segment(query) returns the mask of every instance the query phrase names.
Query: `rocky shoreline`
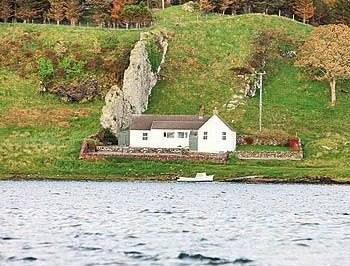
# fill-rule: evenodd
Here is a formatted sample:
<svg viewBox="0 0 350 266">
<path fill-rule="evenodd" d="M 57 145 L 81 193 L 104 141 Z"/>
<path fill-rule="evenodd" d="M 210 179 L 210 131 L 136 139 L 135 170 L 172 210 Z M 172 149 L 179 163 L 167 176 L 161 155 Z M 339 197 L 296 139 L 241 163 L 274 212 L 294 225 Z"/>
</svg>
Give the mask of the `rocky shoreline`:
<svg viewBox="0 0 350 266">
<path fill-rule="evenodd" d="M 15 173 L 17 174 L 0 175 L 0 181 L 71 181 L 88 181 L 93 182 L 95 181 L 102 182 L 172 182 L 176 181 L 175 175 L 164 175 L 136 176 L 138 175 L 130 176 L 90 176 L 88 177 L 80 175 L 67 175 L 45 176 L 34 174 L 23 174 Z M 324 176 L 284 178 L 261 176 L 241 176 L 239 177 L 222 177 L 214 178 L 214 182 L 233 183 L 258 184 L 306 184 L 343 185 L 350 185 L 350 180 L 336 180 L 330 177 Z"/>
</svg>

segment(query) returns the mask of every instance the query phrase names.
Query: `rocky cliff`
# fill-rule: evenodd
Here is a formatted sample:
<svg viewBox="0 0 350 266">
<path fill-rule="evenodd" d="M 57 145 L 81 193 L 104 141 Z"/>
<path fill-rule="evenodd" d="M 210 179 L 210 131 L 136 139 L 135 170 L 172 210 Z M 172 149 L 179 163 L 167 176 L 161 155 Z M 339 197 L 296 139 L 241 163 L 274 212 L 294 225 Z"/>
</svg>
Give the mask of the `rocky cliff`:
<svg viewBox="0 0 350 266">
<path fill-rule="evenodd" d="M 122 89 L 117 86 L 113 86 L 107 94 L 105 99 L 106 103 L 102 111 L 102 115 L 100 119 L 101 125 L 104 129 L 109 129 L 116 137 L 121 130 L 129 127 L 132 114 L 141 114 L 148 108 L 148 98 L 151 92 L 152 88 L 156 85 L 159 72 L 160 72 L 162 63 L 164 62 L 167 51 L 168 45 L 167 35 L 164 33 L 153 34 L 155 33 L 142 33 L 140 39 L 136 44 L 133 50 L 131 51 L 129 67 L 125 70 Z M 152 68 L 149 60 L 149 56 L 147 50 L 147 45 L 151 38 L 157 38 L 157 42 L 162 51 L 162 59 L 156 73 L 152 72 Z"/>
</svg>

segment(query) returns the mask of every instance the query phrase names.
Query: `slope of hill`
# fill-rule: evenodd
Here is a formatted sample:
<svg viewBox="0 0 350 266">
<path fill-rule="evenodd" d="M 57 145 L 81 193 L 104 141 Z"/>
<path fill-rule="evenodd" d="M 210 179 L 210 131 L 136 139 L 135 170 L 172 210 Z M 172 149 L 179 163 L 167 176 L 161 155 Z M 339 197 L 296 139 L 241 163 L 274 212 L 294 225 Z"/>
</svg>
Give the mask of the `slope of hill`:
<svg viewBox="0 0 350 266">
<path fill-rule="evenodd" d="M 341 179 L 347 177 L 349 172 L 348 163 L 350 156 L 349 146 L 350 142 L 349 126 L 350 112 L 347 106 L 350 96 L 346 93 L 349 83 L 341 83 L 344 92 L 339 94 L 339 104 L 335 109 L 328 106 L 328 83 L 311 82 L 295 67 L 290 59 L 273 56 L 267 62 L 266 70 L 267 74 L 264 83 L 264 108 L 263 125 L 266 130 L 283 130 L 291 134 L 297 134 L 303 139 L 306 158 L 300 162 L 258 161 L 240 161 L 233 158 L 228 165 L 220 165 L 182 162 L 161 162 L 137 160 L 111 159 L 96 161 L 81 161 L 77 158 L 82 138 L 98 131 L 99 116 L 103 102 L 99 100 L 82 104 L 63 103 L 55 96 L 38 94 L 39 80 L 33 71 L 25 78 L 13 68 L 2 65 L 0 71 L 0 176 L 8 176 L 18 174 L 32 174 L 36 176 L 66 178 L 70 175 L 93 178 L 113 178 L 113 176 L 149 176 L 172 175 L 176 172 L 188 174 L 204 170 L 222 177 L 245 175 L 259 175 L 289 177 L 310 176 L 329 176 Z M 218 107 L 223 117 L 233 125 L 239 133 L 253 133 L 257 130 L 258 112 L 258 97 L 243 99 L 238 107 L 234 109 L 227 108 L 227 104 L 237 95 L 241 95 L 242 81 L 234 76 L 231 68 L 245 66 L 255 50 L 254 41 L 259 33 L 265 29 L 275 32 L 280 32 L 296 41 L 302 40 L 312 31 L 312 27 L 284 18 L 261 15 L 230 16 L 212 15 L 206 17 L 182 11 L 180 7 L 173 7 L 157 13 L 158 22 L 154 30 L 166 29 L 172 37 L 169 48 L 169 52 L 159 84 L 153 90 L 150 103 L 149 113 L 193 114 L 197 112 L 200 104 L 204 104 L 208 113 L 213 107 Z M 82 30 L 63 27 L 35 28 L 34 26 L 18 25 L 20 29 L 32 28 L 43 33 L 43 38 L 49 42 L 57 35 L 74 42 L 74 33 Z M 120 42 L 132 44 L 138 37 L 138 31 L 109 31 L 107 36 L 118 36 Z M 89 36 L 101 33 L 101 29 L 90 29 L 88 33 L 78 34 L 82 50 L 90 44 Z M 2 29 L 9 26 L 0 25 Z"/>
</svg>

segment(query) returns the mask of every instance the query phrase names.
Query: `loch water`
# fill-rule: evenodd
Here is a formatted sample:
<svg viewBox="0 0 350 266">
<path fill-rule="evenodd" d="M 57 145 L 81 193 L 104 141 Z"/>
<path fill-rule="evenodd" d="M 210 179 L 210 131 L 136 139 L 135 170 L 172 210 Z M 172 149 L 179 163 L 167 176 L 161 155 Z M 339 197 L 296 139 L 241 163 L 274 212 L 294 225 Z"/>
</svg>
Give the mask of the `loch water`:
<svg viewBox="0 0 350 266">
<path fill-rule="evenodd" d="M 101 182 L 1 181 L 0 186 L 0 265 L 181 265 L 350 265 L 350 186 L 326 185 L 308 185 L 203 183 Z"/>
</svg>

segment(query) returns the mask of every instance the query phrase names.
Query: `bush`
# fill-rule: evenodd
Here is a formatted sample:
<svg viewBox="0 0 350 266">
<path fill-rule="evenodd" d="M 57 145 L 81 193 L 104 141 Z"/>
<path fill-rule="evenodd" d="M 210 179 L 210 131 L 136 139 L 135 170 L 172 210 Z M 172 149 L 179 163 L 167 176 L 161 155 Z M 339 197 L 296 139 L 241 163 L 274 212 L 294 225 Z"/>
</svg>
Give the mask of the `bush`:
<svg viewBox="0 0 350 266">
<path fill-rule="evenodd" d="M 74 102 L 78 102 L 87 101 L 92 99 L 95 97 L 100 95 L 100 84 L 98 80 L 94 79 L 88 79 L 78 84 L 74 83 L 72 84 L 66 84 L 54 86 L 53 88 L 49 90 L 50 92 L 55 93 L 61 96 L 68 101 Z"/>
<path fill-rule="evenodd" d="M 118 139 L 114 135 L 109 128 L 101 128 L 98 134 L 98 138 L 100 139 L 103 144 L 108 145 L 117 145 L 118 143 Z"/>
<path fill-rule="evenodd" d="M 300 146 L 300 139 L 295 137 L 296 138 L 290 138 L 289 141 L 289 146 L 292 151 L 299 151 L 301 147 Z"/>
<path fill-rule="evenodd" d="M 89 138 L 90 139 L 86 139 L 87 147 L 87 151 L 90 152 L 95 152 L 96 150 L 96 140 Z"/>
<path fill-rule="evenodd" d="M 147 46 L 146 48 L 151 66 L 153 72 L 156 72 L 161 62 L 162 58 L 162 53 L 157 45 L 156 36 L 149 41 Z"/>
<path fill-rule="evenodd" d="M 38 59 L 39 66 L 38 73 L 40 78 L 44 85 L 44 86 L 48 85 L 53 78 L 54 76 L 54 67 L 52 61 L 49 59 L 44 58 L 46 57 L 42 57 Z"/>
<path fill-rule="evenodd" d="M 85 62 L 83 61 L 77 61 L 69 57 L 65 57 L 61 62 L 61 67 L 63 68 L 66 75 L 68 79 L 72 79 L 78 76 L 82 76 L 84 70 Z"/>
<path fill-rule="evenodd" d="M 249 136 L 245 136 L 247 137 L 244 137 L 244 140 L 247 145 L 251 145 L 255 142 L 254 141 L 253 137 Z"/>
<path fill-rule="evenodd" d="M 196 11 L 199 11 L 200 9 L 200 5 L 196 2 L 190 1 L 186 3 L 182 6 L 182 8 L 183 10 L 188 12 L 192 13 Z"/>
</svg>

